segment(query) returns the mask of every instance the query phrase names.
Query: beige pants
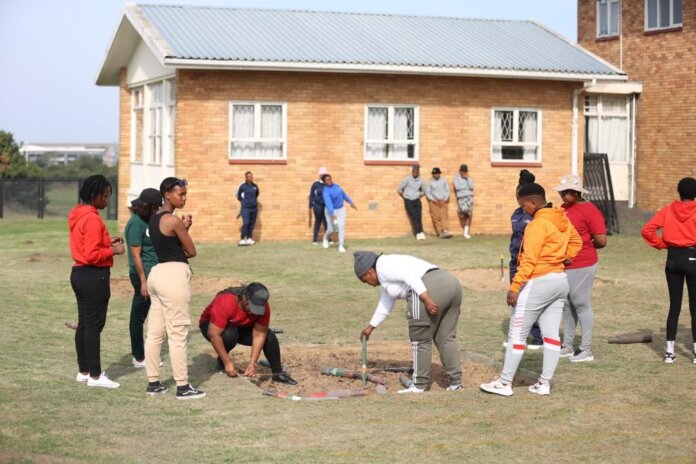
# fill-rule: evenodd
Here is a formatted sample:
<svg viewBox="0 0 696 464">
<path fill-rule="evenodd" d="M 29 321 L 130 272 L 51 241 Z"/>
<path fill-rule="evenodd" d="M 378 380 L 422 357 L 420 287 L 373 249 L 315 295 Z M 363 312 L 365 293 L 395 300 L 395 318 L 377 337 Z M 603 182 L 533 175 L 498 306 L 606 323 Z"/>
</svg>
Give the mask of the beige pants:
<svg viewBox="0 0 696 464">
<path fill-rule="evenodd" d="M 154 382 L 160 380 L 160 369 L 159 364 L 162 344 L 166 335 L 168 339 L 169 353 L 173 376 L 177 386 L 188 385 L 187 354 L 187 339 L 191 322 L 189 310 L 191 295 L 190 283 L 191 271 L 188 264 L 179 262 L 160 263 L 152 268 L 147 280 L 148 290 L 151 301 L 151 305 L 148 316 L 147 335 L 145 347 L 146 370 L 149 382 Z"/>
<path fill-rule="evenodd" d="M 448 203 L 440 204 L 432 201 L 428 201 L 430 210 L 430 212 L 435 230 L 438 235 L 445 231 L 448 231 L 449 227 L 448 222 Z"/>
</svg>

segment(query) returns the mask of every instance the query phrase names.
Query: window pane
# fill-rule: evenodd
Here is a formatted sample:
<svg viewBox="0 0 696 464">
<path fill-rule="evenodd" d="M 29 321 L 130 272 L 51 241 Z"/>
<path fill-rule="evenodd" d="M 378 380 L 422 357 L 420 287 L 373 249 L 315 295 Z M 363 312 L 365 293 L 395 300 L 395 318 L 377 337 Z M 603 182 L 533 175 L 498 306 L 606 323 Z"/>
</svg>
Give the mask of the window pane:
<svg viewBox="0 0 696 464">
<path fill-rule="evenodd" d="M 595 96 L 586 96 L 585 99 L 585 112 L 596 112 L 597 110 L 597 97 Z"/>
<path fill-rule="evenodd" d="M 657 0 L 646 0 L 647 5 L 648 27 L 651 28 L 656 28 L 658 24 L 657 21 Z"/>
<path fill-rule="evenodd" d="M 282 158 L 283 144 L 280 142 L 260 142 L 256 144 L 255 150 L 257 157 L 266 158 Z"/>
<path fill-rule="evenodd" d="M 495 141 L 513 141 L 513 111 L 495 111 Z"/>
<path fill-rule="evenodd" d="M 395 108 L 394 113 L 394 134 L 393 136 L 395 140 L 414 140 L 414 108 Z"/>
<path fill-rule="evenodd" d="M 261 138 L 282 138 L 282 106 L 278 105 L 261 105 Z"/>
<path fill-rule="evenodd" d="M 608 6 L 606 2 L 598 2 L 598 22 L 599 26 L 598 31 L 598 35 L 603 36 L 608 35 Z"/>
<path fill-rule="evenodd" d="M 232 158 L 253 158 L 255 154 L 255 142 L 232 142 L 231 147 L 232 147 L 231 154 Z"/>
<path fill-rule="evenodd" d="M 520 111 L 519 116 L 518 137 L 520 142 L 526 142 L 533 143 L 537 141 L 537 112 L 530 112 Z"/>
<path fill-rule="evenodd" d="M 135 143 L 134 150 L 134 161 L 138 162 L 142 162 L 143 136 L 143 109 L 137 109 L 134 113 L 134 139 Z"/>
<path fill-rule="evenodd" d="M 606 117 L 601 119 L 601 126 L 598 152 L 607 154 L 610 162 L 618 161 L 623 162 L 628 161 L 627 144 L 628 119 L 623 117 Z"/>
<path fill-rule="evenodd" d="M 524 159 L 524 150 L 522 147 L 514 146 L 503 146 L 501 150 L 502 154 L 502 160 L 520 160 Z"/>
<path fill-rule="evenodd" d="M 605 113 L 626 114 L 626 98 L 617 96 L 602 96 L 602 112 Z"/>
<path fill-rule="evenodd" d="M 683 16 L 682 9 L 682 0 L 673 0 L 673 24 L 677 25 L 681 25 L 683 20 L 682 17 Z"/>
<path fill-rule="evenodd" d="M 620 4 L 618 1 L 613 1 L 615 2 L 610 3 L 610 16 L 609 14 L 610 19 L 609 30 L 610 35 L 618 35 L 619 33 L 620 11 L 619 12 Z"/>
<path fill-rule="evenodd" d="M 162 83 L 160 83 L 151 86 L 151 93 L 152 103 L 155 104 L 161 104 L 162 102 Z"/>
<path fill-rule="evenodd" d="M 254 105 L 233 105 L 232 138 L 254 138 Z"/>
<path fill-rule="evenodd" d="M 387 138 L 388 109 L 385 107 L 372 107 L 368 109 L 367 138 L 370 140 L 386 140 Z"/>
<path fill-rule="evenodd" d="M 670 11 L 670 0 L 659 0 L 659 27 L 670 27 L 670 20 L 671 16 Z"/>
<path fill-rule="evenodd" d="M 366 157 L 369 159 L 386 159 L 388 152 L 387 148 L 387 144 L 379 143 L 368 143 L 366 146 Z"/>
<path fill-rule="evenodd" d="M 170 104 L 174 104 L 176 100 L 176 88 L 175 81 L 172 80 L 168 81 L 169 96 L 168 100 Z"/>
</svg>

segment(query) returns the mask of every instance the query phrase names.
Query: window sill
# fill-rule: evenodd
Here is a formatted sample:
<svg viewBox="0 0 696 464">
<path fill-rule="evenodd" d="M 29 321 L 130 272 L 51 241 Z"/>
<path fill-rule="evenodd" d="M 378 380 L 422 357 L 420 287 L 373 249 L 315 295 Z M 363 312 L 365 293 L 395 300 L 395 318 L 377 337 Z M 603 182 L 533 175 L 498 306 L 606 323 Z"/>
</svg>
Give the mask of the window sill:
<svg viewBox="0 0 696 464">
<path fill-rule="evenodd" d="M 491 167 L 533 167 L 537 168 L 542 167 L 542 162 L 518 161 L 511 161 L 507 162 L 503 161 L 491 161 Z"/>
<path fill-rule="evenodd" d="M 419 164 L 419 160 L 364 160 L 364 164 L 370 166 L 368 165 L 383 166 L 411 166 Z"/>
<path fill-rule="evenodd" d="M 657 29 L 645 30 L 644 31 L 643 35 L 653 35 L 663 33 L 675 32 L 679 32 L 682 31 L 683 27 L 681 26 L 673 26 L 675 27 L 670 27 Z"/>
<path fill-rule="evenodd" d="M 254 164 L 261 165 L 287 165 L 287 159 L 228 159 L 228 164 L 233 165 L 237 164 L 240 165 L 250 165 Z"/>
<path fill-rule="evenodd" d="M 596 42 L 608 42 L 616 40 L 619 40 L 619 35 L 614 35 L 610 36 L 606 36 L 596 37 Z"/>
</svg>

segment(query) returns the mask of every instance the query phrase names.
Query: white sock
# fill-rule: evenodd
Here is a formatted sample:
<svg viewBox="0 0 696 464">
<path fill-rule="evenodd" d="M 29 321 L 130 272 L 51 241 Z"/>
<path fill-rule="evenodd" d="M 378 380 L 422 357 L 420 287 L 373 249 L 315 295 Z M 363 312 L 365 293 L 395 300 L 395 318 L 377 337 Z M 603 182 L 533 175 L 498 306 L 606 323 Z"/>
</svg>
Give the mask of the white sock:
<svg viewBox="0 0 696 464">
<path fill-rule="evenodd" d="M 666 352 L 673 354 L 674 354 L 674 345 L 675 341 L 669 341 L 669 339 L 666 343 Z"/>
<path fill-rule="evenodd" d="M 696 343 L 693 343 L 693 353 L 696 354 Z"/>
<path fill-rule="evenodd" d="M 464 229 L 464 234 L 467 234 L 468 236 L 469 232 L 469 226 L 465 226 Z"/>
</svg>

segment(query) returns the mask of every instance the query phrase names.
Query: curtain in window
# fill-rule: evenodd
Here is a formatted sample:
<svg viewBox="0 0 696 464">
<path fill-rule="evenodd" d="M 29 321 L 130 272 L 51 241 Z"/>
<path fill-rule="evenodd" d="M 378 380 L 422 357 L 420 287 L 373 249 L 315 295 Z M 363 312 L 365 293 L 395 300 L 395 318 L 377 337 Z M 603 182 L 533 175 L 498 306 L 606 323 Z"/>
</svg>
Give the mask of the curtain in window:
<svg viewBox="0 0 696 464">
<path fill-rule="evenodd" d="M 396 141 L 404 141 L 413 138 L 412 126 L 413 110 L 410 108 L 394 108 L 394 116 L 393 139 Z M 391 157 L 398 159 L 408 159 L 408 144 L 402 143 L 392 144 Z"/>
<path fill-rule="evenodd" d="M 628 119 L 623 117 L 603 117 L 601 121 L 602 127 L 600 133 L 601 138 L 599 142 L 600 148 L 600 153 L 607 153 L 610 162 L 628 162 L 628 156 L 626 143 L 628 127 Z"/>
<path fill-rule="evenodd" d="M 586 150 L 589 153 L 600 153 L 598 139 L 599 135 L 599 118 L 595 116 L 596 117 L 586 117 L 586 141 L 587 145 Z"/>
<path fill-rule="evenodd" d="M 518 133 L 519 141 L 523 143 L 537 143 L 537 112 L 531 112 L 519 111 L 519 124 Z M 524 160 L 535 160 L 536 158 L 537 146 L 524 146 Z"/>
<path fill-rule="evenodd" d="M 380 140 L 387 140 L 387 126 L 388 112 L 387 108 L 379 107 L 381 108 L 368 108 L 367 135 L 367 139 L 371 141 Z M 366 149 L 368 158 L 380 159 L 387 158 L 387 143 L 367 143 Z"/>
<path fill-rule="evenodd" d="M 254 136 L 254 105 L 234 105 L 232 119 L 232 139 L 252 139 Z M 235 157 L 249 158 L 254 157 L 255 145 L 253 142 L 248 142 L 232 141 L 232 156 Z"/>
<path fill-rule="evenodd" d="M 282 139 L 282 107 L 278 105 L 262 105 L 261 108 L 260 134 L 262 139 Z M 282 158 L 282 143 L 274 141 L 272 142 L 261 141 L 257 147 L 257 153 L 259 157 L 266 158 Z"/>
</svg>

